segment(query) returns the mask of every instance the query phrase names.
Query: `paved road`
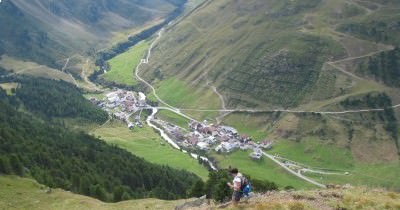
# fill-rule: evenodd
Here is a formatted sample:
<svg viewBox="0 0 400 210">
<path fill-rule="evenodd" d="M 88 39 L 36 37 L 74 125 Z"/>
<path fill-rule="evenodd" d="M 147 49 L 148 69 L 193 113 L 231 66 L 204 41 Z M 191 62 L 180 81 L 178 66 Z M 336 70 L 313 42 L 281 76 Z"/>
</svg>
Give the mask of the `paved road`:
<svg viewBox="0 0 400 210">
<path fill-rule="evenodd" d="M 191 117 L 179 111 L 179 110 L 168 107 L 144 107 L 141 109 L 148 109 L 153 110 L 151 109 L 155 108 L 159 110 L 166 110 L 176 113 L 176 114 L 181 116 L 189 120 L 194 121 L 196 120 Z"/>
<path fill-rule="evenodd" d="M 263 155 L 267 157 L 280 166 L 290 173 L 299 178 L 312 184 L 322 188 L 326 188 L 326 186 L 307 177 L 306 177 L 300 173 L 296 172 L 293 170 L 289 168 L 284 164 L 276 159 L 275 158 L 275 157 L 271 155 L 266 153 L 267 152 L 263 152 Z"/>
<path fill-rule="evenodd" d="M 152 50 L 155 44 L 162 36 L 163 29 L 161 29 L 158 33 L 158 35 L 156 39 L 152 42 L 149 48 L 147 55 L 145 59 L 141 59 L 140 63 L 137 66 L 135 70 L 135 75 L 137 79 L 147 85 L 152 91 L 157 100 L 163 104 L 164 105 L 168 107 L 176 113 L 180 113 L 179 109 L 176 108 L 170 105 L 161 99 L 157 94 L 155 89 L 151 84 L 146 81 L 139 75 L 140 69 L 140 67 L 144 64 L 148 64 L 150 59 Z"/>
<path fill-rule="evenodd" d="M 205 112 L 248 112 L 252 113 L 271 112 L 275 112 L 296 113 L 309 113 L 331 115 L 335 115 L 352 113 L 373 112 L 378 112 L 386 110 L 384 108 L 380 108 L 378 109 L 364 109 L 356 110 L 336 111 L 309 111 L 297 110 L 277 109 L 179 109 L 180 111 L 184 111 Z M 394 109 L 400 107 L 400 104 L 389 107 Z"/>
</svg>

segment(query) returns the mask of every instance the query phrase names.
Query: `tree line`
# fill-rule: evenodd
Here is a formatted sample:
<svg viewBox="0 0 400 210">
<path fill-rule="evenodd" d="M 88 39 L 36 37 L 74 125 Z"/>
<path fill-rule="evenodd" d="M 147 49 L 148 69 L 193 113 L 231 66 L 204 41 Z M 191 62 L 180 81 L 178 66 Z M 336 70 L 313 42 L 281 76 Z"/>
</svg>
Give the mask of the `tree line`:
<svg viewBox="0 0 400 210">
<path fill-rule="evenodd" d="M 104 123 L 108 118 L 108 114 L 104 111 L 94 105 L 83 97 L 81 90 L 67 82 L 36 78 L 35 79 L 27 77 L 18 77 L 15 81 L 20 84 L 16 90 L 16 96 L 30 112 L 34 113 L 46 118 L 50 118 L 59 117 L 63 118 L 67 117 L 72 118 L 79 118 L 98 123 Z"/>
</svg>

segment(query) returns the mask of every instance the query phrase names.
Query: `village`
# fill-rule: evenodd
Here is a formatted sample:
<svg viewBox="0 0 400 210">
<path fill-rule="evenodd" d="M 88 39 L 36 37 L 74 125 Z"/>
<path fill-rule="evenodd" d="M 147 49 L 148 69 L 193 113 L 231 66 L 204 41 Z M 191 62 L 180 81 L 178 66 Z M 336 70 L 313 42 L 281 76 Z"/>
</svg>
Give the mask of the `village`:
<svg viewBox="0 0 400 210">
<path fill-rule="evenodd" d="M 227 126 L 211 124 L 206 121 L 201 122 L 193 121 L 188 123 L 188 130 L 156 118 L 151 120 L 160 128 L 163 129 L 172 140 L 181 147 L 186 149 L 197 150 L 208 152 L 212 150 L 218 153 L 230 153 L 237 150 L 253 150 L 249 157 L 255 160 L 259 160 L 263 157 L 262 150 L 267 150 L 272 148 L 272 141 L 266 140 L 259 142 L 254 141 L 251 137 L 243 134 L 239 134 L 235 128 Z M 120 120 L 126 123 L 128 129 L 142 128 L 141 116 L 142 110 L 151 108 L 146 102 L 146 97 L 144 93 L 138 92 L 128 91 L 120 89 L 115 89 L 114 91 L 107 94 L 105 98 L 101 100 L 94 98 L 90 98 L 90 101 L 100 107 L 108 113 L 112 119 Z"/>
<path fill-rule="evenodd" d="M 166 133 L 179 145 L 184 148 L 191 149 L 196 149 L 208 152 L 209 151 L 213 150 L 218 153 L 230 153 L 239 150 L 250 150 L 254 151 L 250 154 L 250 158 L 257 160 L 261 159 L 263 156 L 262 151 L 272 149 L 272 141 L 265 140 L 260 142 L 256 142 L 250 137 L 246 135 L 240 135 L 235 128 L 227 126 L 210 124 L 206 121 L 202 122 L 192 121 L 188 124 L 189 130 L 184 129 L 158 119 L 154 121 L 160 126 L 163 127 Z"/>
<path fill-rule="evenodd" d="M 129 130 L 135 127 L 139 127 L 140 128 L 144 126 L 140 120 L 140 116 L 142 111 L 144 107 L 147 107 L 146 100 L 146 96 L 142 92 L 136 93 L 132 91 L 128 91 L 120 89 L 116 89 L 115 91 L 108 93 L 104 99 L 100 100 L 93 97 L 89 98 L 91 102 L 100 107 L 108 113 L 111 119 L 116 119 L 126 123 Z"/>
</svg>

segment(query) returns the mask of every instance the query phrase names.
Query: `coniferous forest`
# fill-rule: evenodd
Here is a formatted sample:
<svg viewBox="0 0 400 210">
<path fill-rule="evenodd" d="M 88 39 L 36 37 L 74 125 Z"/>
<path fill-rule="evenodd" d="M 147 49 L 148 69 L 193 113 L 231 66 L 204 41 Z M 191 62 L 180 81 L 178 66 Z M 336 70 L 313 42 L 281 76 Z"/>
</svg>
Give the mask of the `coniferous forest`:
<svg viewBox="0 0 400 210">
<path fill-rule="evenodd" d="M 175 199 L 187 197 L 189 190 L 199 179 L 196 175 L 164 166 L 154 165 L 126 151 L 105 143 L 98 139 L 82 132 L 68 129 L 61 125 L 55 124 L 37 117 L 41 115 L 52 116 L 75 116 L 79 113 L 88 113 L 84 117 L 100 122 L 104 120 L 104 116 L 94 105 L 88 104 L 78 97 L 79 90 L 68 86 L 62 82 L 39 79 L 19 78 L 20 86 L 16 91 L 15 95 L 7 95 L 4 90 L 0 88 L 0 174 L 12 174 L 34 178 L 39 182 L 53 188 L 59 188 L 94 197 L 104 201 L 111 202 L 135 198 L 154 197 L 164 199 Z M 26 113 L 26 110 L 20 108 L 25 107 L 32 113 Z M 64 100 L 67 104 L 61 104 Z M 29 89 L 30 95 L 26 94 Z"/>
<path fill-rule="evenodd" d="M 43 79 L 17 78 L 19 79 L 15 80 L 21 84 L 16 91 L 16 95 L 23 103 L 26 108 L 30 111 L 41 116 L 49 118 L 56 117 L 64 117 L 85 119 L 92 122 L 103 123 L 108 119 L 108 114 L 104 111 L 96 107 L 82 96 L 81 91 L 76 87 L 64 81 L 55 81 Z"/>
</svg>

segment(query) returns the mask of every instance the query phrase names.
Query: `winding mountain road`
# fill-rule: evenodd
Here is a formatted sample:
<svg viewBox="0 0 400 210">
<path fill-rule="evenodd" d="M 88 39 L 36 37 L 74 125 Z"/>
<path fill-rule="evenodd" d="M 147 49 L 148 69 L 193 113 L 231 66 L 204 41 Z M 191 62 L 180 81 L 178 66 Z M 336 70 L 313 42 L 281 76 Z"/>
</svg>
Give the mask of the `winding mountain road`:
<svg viewBox="0 0 400 210">
<path fill-rule="evenodd" d="M 140 71 L 140 67 L 144 64 L 148 64 L 151 56 L 151 52 L 156 42 L 162 37 L 162 33 L 164 29 L 161 29 L 158 33 L 158 35 L 154 41 L 151 44 L 149 48 L 145 59 L 141 59 L 140 63 L 136 66 L 135 73 L 136 78 L 140 81 L 147 85 L 152 91 L 157 100 L 163 104 L 164 105 L 168 107 L 172 110 L 177 113 L 180 113 L 179 109 L 176 108 L 170 105 L 164 101 L 158 96 L 154 87 L 149 83 L 141 77 L 140 77 L 139 73 Z"/>
</svg>

